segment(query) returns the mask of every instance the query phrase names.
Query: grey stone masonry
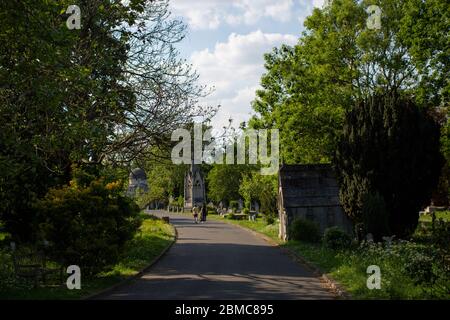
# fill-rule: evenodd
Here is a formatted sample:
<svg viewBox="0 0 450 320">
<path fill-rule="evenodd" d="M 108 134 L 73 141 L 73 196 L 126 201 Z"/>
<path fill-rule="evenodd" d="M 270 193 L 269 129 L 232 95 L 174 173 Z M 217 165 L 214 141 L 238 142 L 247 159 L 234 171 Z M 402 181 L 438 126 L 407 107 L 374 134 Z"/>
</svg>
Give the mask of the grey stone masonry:
<svg viewBox="0 0 450 320">
<path fill-rule="evenodd" d="M 286 165 L 282 166 L 279 172 L 278 211 L 280 219 L 280 224 L 279 235 L 281 239 L 289 239 L 289 225 L 297 218 L 309 219 L 318 224 L 322 233 L 328 228 L 334 226 L 338 226 L 348 233 L 352 233 L 352 224 L 343 211 L 340 205 L 339 198 L 339 187 L 331 165 L 325 164 L 317 164 L 313 165 Z"/>
</svg>

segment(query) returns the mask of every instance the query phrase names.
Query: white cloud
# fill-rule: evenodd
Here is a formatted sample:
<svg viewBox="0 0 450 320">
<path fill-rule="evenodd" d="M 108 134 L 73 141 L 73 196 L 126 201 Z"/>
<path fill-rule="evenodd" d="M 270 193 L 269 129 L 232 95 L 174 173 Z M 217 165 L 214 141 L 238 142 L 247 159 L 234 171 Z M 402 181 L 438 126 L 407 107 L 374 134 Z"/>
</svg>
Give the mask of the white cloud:
<svg viewBox="0 0 450 320">
<path fill-rule="evenodd" d="M 216 29 L 222 24 L 238 25 L 241 24 L 253 25 L 265 18 L 270 18 L 276 21 L 283 22 L 287 22 L 291 20 L 293 16 L 294 0 L 199 0 L 193 1 L 191 0 L 172 0 L 171 4 L 174 14 L 186 18 L 189 26 L 195 30 L 200 29 Z"/>
<path fill-rule="evenodd" d="M 247 121 L 251 112 L 251 102 L 255 96 L 255 92 L 259 86 L 260 79 L 264 71 L 264 62 L 263 55 L 282 44 L 294 45 L 297 41 L 297 37 L 289 34 L 280 34 L 276 33 L 270 34 L 259 31 L 255 31 L 246 35 L 232 34 L 229 36 L 226 42 L 217 43 L 213 50 L 206 49 L 194 52 L 191 57 L 191 61 L 199 73 L 201 83 L 215 87 L 215 92 L 204 100 L 202 103 L 213 105 L 222 105 L 221 109 L 213 122 L 214 127 L 221 127 L 227 124 L 230 117 L 234 118 L 236 126 L 243 121 Z"/>
<path fill-rule="evenodd" d="M 313 0 L 313 6 L 318 8 L 322 8 L 324 4 L 325 0 Z"/>
</svg>

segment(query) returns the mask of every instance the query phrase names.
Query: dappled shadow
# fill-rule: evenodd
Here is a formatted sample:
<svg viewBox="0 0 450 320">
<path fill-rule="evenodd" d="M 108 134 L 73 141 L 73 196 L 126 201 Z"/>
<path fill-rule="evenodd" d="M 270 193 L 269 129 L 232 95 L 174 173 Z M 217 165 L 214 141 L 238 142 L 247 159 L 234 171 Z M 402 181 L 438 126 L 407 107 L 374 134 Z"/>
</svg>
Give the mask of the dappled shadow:
<svg viewBox="0 0 450 320">
<path fill-rule="evenodd" d="M 315 276 L 292 260 L 280 250 L 269 245 L 263 240 L 246 231 L 229 224 L 217 221 L 210 221 L 204 224 L 194 224 L 190 217 L 173 214 L 161 213 L 160 216 L 169 216 L 171 221 L 176 227 L 179 233 L 177 242 L 162 259 L 155 264 L 145 275 L 131 283 L 102 296 L 102 299 L 287 299 L 332 299 L 333 295 L 321 286 L 320 282 Z"/>
<path fill-rule="evenodd" d="M 234 281 L 230 281 L 225 278 L 221 280 L 212 279 L 202 274 L 197 277 L 180 277 L 172 279 L 154 280 L 144 278 L 134 283 L 129 287 L 125 289 L 116 290 L 102 299 L 114 299 L 125 300 L 129 299 L 138 300 L 214 300 L 218 299 L 233 300 L 281 300 L 304 299 L 333 299 L 333 296 L 329 295 L 318 289 L 315 283 L 304 282 L 303 286 L 299 287 L 289 287 L 281 283 L 277 286 L 264 284 L 261 278 L 257 277 L 253 277 L 250 282 L 245 276 L 232 274 Z"/>
<path fill-rule="evenodd" d="M 300 267 L 286 256 L 279 250 L 268 246 L 252 245 L 242 245 L 230 243 L 217 244 L 193 243 L 186 242 L 178 244 L 143 277 L 124 287 L 118 289 L 101 298 L 104 299 L 249 299 L 333 299 L 332 295 L 322 287 L 319 280 L 306 270 Z"/>
</svg>

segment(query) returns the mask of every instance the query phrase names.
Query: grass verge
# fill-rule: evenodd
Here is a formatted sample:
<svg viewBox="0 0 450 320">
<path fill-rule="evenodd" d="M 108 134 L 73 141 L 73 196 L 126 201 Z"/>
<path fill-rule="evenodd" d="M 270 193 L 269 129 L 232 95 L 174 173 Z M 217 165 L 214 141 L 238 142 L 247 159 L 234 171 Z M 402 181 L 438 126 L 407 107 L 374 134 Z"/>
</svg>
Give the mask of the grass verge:
<svg viewBox="0 0 450 320">
<path fill-rule="evenodd" d="M 111 270 L 103 273 L 91 279 L 85 279 L 81 278 L 81 290 L 68 290 L 65 286 L 61 287 L 46 287 L 34 289 L 27 285 L 10 286 L 5 288 L 0 287 L 0 299 L 31 299 L 35 300 L 48 299 L 80 299 L 110 287 L 124 280 L 137 274 L 146 267 L 169 245 L 175 240 L 175 231 L 172 226 L 145 214 L 141 228 L 132 241 L 127 244 L 123 254 L 119 262 L 113 266 Z M 0 262 L 3 264 L 2 269 L 6 272 L 11 272 L 11 265 L 8 269 L 7 263 L 11 263 L 7 253 L 0 252 Z"/>
<path fill-rule="evenodd" d="M 224 221 L 247 228 L 248 229 L 258 232 L 267 236 L 277 243 L 281 244 L 282 242 L 278 237 L 278 224 L 276 223 L 267 226 L 266 222 L 262 218 L 258 217 L 256 221 L 242 220 L 233 220 L 225 219 L 219 215 L 215 215 L 209 214 L 208 219 L 219 221 Z"/>
</svg>

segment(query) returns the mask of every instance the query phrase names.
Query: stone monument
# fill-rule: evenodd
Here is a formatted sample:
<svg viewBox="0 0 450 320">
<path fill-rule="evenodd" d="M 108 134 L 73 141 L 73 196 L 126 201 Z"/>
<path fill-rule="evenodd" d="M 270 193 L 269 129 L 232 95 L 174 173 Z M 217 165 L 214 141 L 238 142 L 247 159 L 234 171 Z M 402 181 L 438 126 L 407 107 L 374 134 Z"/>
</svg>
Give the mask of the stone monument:
<svg viewBox="0 0 450 320">
<path fill-rule="evenodd" d="M 279 237 L 285 240 L 289 238 L 289 226 L 297 217 L 314 221 L 319 227 L 322 234 L 328 227 L 338 226 L 351 235 L 353 231 L 352 224 L 343 211 L 340 204 L 339 195 L 339 187 L 331 165 L 323 164 L 315 165 L 286 165 L 282 166 L 279 173 L 278 210 L 280 221 Z"/>
<path fill-rule="evenodd" d="M 205 186 L 205 182 L 200 166 L 195 164 L 191 164 L 190 168 L 185 176 L 184 183 L 184 205 L 185 209 L 192 209 L 195 205 L 199 206 L 206 202 Z"/>
<path fill-rule="evenodd" d="M 139 189 L 144 192 L 148 192 L 149 190 L 146 173 L 143 169 L 139 168 L 134 168 L 131 172 L 129 176 L 129 184 L 127 192 L 128 197 L 135 197 L 138 190 Z"/>
</svg>

